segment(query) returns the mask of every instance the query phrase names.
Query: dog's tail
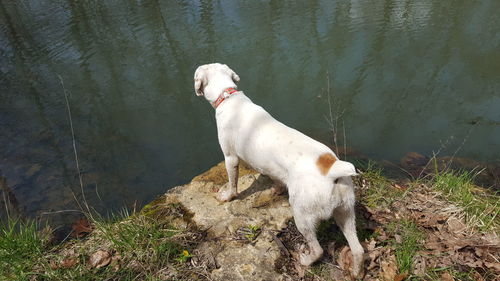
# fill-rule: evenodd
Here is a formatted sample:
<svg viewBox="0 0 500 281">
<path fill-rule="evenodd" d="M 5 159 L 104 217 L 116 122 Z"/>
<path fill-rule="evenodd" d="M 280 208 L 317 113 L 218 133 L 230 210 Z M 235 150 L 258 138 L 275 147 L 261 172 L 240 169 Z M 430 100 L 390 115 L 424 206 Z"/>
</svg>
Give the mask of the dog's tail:
<svg viewBox="0 0 500 281">
<path fill-rule="evenodd" d="M 332 153 L 323 153 L 317 158 L 316 165 L 320 173 L 324 176 L 331 177 L 329 178 L 336 179 L 342 177 L 346 177 L 353 176 L 357 175 L 354 165 L 348 162 L 339 159 Z"/>
<path fill-rule="evenodd" d="M 358 175 L 355 168 L 353 164 L 349 162 L 340 160 L 336 160 L 333 164 L 328 172 L 328 176 L 334 179 L 345 177 L 355 176 Z"/>
</svg>

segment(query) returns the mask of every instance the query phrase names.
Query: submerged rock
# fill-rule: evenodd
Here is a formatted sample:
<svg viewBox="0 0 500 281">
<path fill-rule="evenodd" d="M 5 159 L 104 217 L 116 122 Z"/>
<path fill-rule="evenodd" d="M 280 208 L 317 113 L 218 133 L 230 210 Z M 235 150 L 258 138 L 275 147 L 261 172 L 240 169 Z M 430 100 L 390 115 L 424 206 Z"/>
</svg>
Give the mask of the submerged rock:
<svg viewBox="0 0 500 281">
<path fill-rule="evenodd" d="M 160 204 L 179 204 L 192 215 L 189 219 L 201 229 L 206 229 L 207 237 L 197 248 L 194 252 L 199 262 L 211 263 L 210 277 L 216 280 L 280 280 L 284 278 L 275 269 L 281 255 L 279 245 L 272 239 L 276 237 L 274 233 L 285 228 L 292 215 L 287 197 L 274 195 L 270 189 L 273 183 L 269 178 L 245 167 L 240 167 L 240 176 L 238 186 L 239 196 L 231 202 L 221 203 L 215 199 L 216 191 L 227 186 L 224 163 L 221 163 L 203 174 L 195 178 L 191 183 L 174 188 L 167 193 Z M 199 257 L 203 257 L 204 261 L 199 261 Z"/>
</svg>

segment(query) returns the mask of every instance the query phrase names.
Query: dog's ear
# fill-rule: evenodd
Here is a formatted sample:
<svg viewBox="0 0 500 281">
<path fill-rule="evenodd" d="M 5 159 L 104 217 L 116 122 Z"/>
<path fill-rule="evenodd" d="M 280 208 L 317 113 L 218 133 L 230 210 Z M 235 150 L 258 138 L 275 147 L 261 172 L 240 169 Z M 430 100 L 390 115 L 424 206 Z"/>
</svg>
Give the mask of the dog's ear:
<svg viewBox="0 0 500 281">
<path fill-rule="evenodd" d="M 232 73 L 231 75 L 233 82 L 234 82 L 236 83 L 240 81 L 240 77 L 233 71 L 231 69 Z"/>
<path fill-rule="evenodd" d="M 195 92 L 197 96 L 203 96 L 204 94 L 203 92 L 204 76 L 203 72 L 201 68 L 198 68 L 195 73 L 194 78 L 194 86 Z"/>
<path fill-rule="evenodd" d="M 240 81 L 240 77 L 230 68 L 226 65 L 224 63 L 224 66 L 226 69 L 231 75 L 232 80 L 236 83 Z"/>
</svg>

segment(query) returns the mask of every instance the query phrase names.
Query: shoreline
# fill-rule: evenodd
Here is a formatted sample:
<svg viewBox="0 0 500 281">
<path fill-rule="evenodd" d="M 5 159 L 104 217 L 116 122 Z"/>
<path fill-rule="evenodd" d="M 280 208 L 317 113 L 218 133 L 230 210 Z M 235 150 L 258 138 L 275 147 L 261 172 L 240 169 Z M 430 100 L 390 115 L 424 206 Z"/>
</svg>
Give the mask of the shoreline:
<svg viewBox="0 0 500 281">
<path fill-rule="evenodd" d="M 319 225 L 318 236 L 325 251 L 324 257 L 312 267 L 306 268 L 297 264 L 297 257 L 302 238 L 294 226 L 286 195 L 274 196 L 270 193 L 271 180 L 242 165 L 240 169 L 241 194 L 237 200 L 222 204 L 215 200 L 215 191 L 228 182 L 223 162 L 197 176 L 188 184 L 176 187 L 144 206 L 140 212 L 122 214 L 110 222 L 93 216 L 79 224 L 76 237 L 61 244 L 50 245 L 51 229 L 33 230 L 38 239 L 37 252 L 27 257 L 21 252 L 8 257 L 10 262 L 18 260 L 24 264 L 8 268 L 0 253 L 0 267 L 3 276 L 10 276 L 14 279 L 45 280 L 63 280 L 69 276 L 118 280 L 125 276 L 155 280 L 174 279 L 189 275 L 189 280 L 235 280 L 249 278 L 256 280 L 344 280 L 349 277 L 350 253 L 342 234 L 331 220 Z M 500 266 L 491 258 L 500 255 L 498 204 L 494 203 L 500 198 L 495 192 L 472 184 L 473 175 L 448 171 L 425 175 L 416 179 L 409 177 L 387 177 L 383 167 L 369 161 L 362 169 L 363 175 L 356 179 L 357 191 L 357 229 L 366 253 L 367 262 L 365 280 L 429 280 L 452 277 L 458 280 L 492 280 L 500 274 Z M 469 196 L 479 204 L 473 209 L 468 209 L 463 202 Z M 491 214 L 491 220 L 486 216 L 478 217 L 477 211 Z M 439 171 L 437 159 L 433 171 Z M 415 154 L 410 159 L 420 159 Z M 453 196 L 459 191 L 461 197 Z"/>
</svg>

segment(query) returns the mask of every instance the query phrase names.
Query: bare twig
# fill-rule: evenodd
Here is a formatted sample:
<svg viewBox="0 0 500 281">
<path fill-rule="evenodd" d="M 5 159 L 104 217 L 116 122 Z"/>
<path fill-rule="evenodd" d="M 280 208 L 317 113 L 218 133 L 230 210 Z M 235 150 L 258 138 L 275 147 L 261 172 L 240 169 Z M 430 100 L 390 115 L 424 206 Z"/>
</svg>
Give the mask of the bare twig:
<svg viewBox="0 0 500 281">
<path fill-rule="evenodd" d="M 332 130 L 333 138 L 334 150 L 338 157 L 340 156 L 338 149 L 337 133 L 339 126 L 338 124 L 340 119 L 341 119 L 345 112 L 345 108 L 342 112 L 338 109 L 333 108 L 331 95 L 330 92 L 330 82 L 329 73 L 327 70 L 327 97 L 329 109 L 329 119 L 327 119 L 331 132 Z M 344 152 L 344 159 L 347 153 L 346 142 L 346 134 L 344 120 L 342 119 L 343 140 Z"/>
<path fill-rule="evenodd" d="M 74 129 L 72 119 L 71 109 L 68 97 L 67 91 L 64 85 L 63 78 L 59 75 L 58 75 L 61 85 L 62 86 L 65 99 L 67 112 L 70 125 L 72 140 L 73 150 L 75 158 L 76 167 L 78 172 L 79 180 L 80 187 L 85 207 L 88 213 L 88 215 L 91 215 L 90 209 L 87 201 L 86 198 L 83 186 L 83 181 L 82 174 L 80 168 L 78 154 L 76 146 L 76 143 Z M 78 205 L 81 207 L 79 202 L 76 200 Z M 73 196 L 76 198 L 75 194 L 73 192 Z"/>
</svg>

